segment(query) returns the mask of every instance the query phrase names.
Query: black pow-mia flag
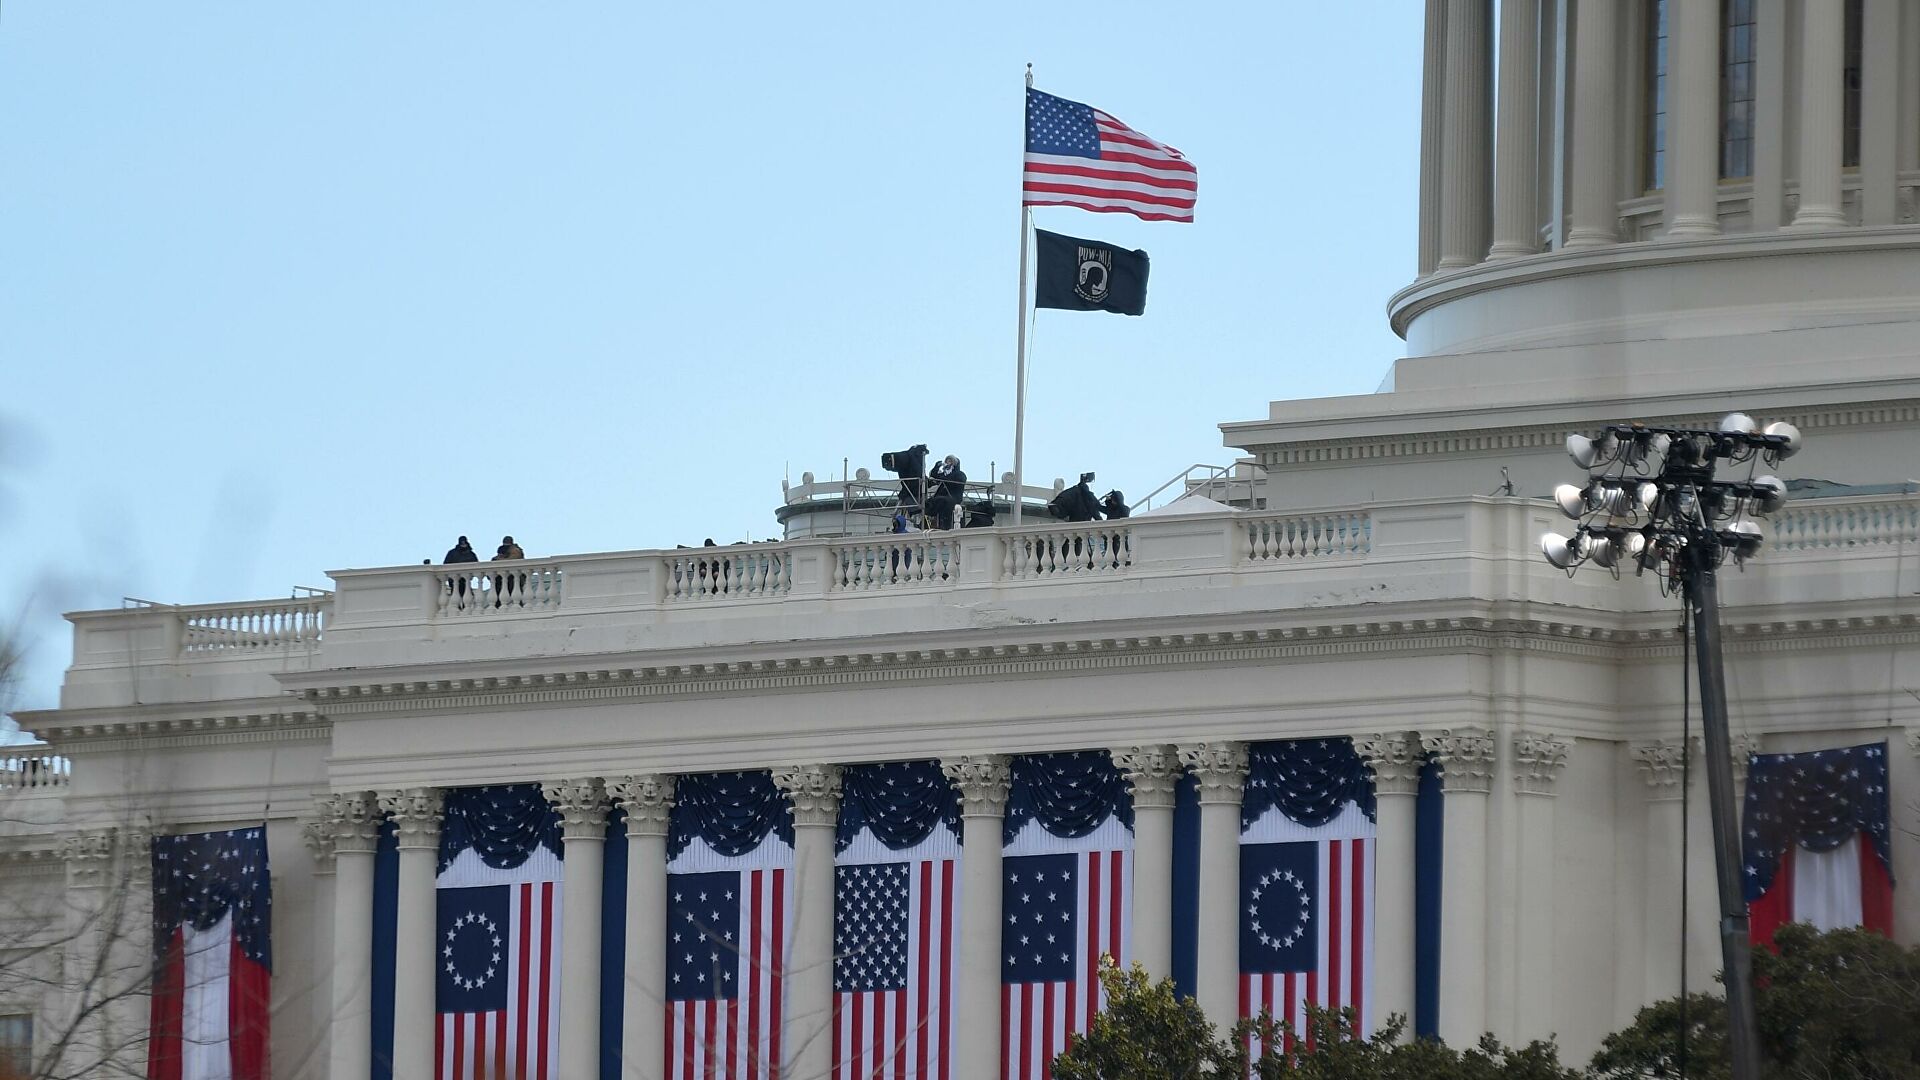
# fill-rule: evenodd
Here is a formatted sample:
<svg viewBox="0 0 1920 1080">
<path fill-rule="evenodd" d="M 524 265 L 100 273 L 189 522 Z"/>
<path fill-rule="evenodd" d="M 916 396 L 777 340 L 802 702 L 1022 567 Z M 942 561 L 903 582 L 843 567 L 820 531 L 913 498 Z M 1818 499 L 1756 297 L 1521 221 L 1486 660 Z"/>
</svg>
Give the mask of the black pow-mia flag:
<svg viewBox="0 0 1920 1080">
<path fill-rule="evenodd" d="M 1075 310 L 1099 310 L 1128 315 L 1141 315 L 1144 310 L 1149 270 L 1149 255 L 1143 250 L 1125 250 L 1103 243 L 1035 229 L 1038 246 L 1036 307 Z"/>
</svg>

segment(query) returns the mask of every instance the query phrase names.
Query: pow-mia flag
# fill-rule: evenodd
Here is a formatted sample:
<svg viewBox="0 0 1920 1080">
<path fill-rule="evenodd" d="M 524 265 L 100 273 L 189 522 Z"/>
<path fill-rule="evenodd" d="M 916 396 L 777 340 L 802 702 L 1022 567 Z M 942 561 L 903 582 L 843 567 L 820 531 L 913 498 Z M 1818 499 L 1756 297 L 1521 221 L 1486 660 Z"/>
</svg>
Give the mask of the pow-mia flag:
<svg viewBox="0 0 1920 1080">
<path fill-rule="evenodd" d="M 1036 307 L 1075 310 L 1099 310 L 1128 315 L 1141 315 L 1144 311 L 1150 259 L 1144 250 L 1125 251 L 1103 243 L 1037 230 L 1038 251 Z"/>
</svg>

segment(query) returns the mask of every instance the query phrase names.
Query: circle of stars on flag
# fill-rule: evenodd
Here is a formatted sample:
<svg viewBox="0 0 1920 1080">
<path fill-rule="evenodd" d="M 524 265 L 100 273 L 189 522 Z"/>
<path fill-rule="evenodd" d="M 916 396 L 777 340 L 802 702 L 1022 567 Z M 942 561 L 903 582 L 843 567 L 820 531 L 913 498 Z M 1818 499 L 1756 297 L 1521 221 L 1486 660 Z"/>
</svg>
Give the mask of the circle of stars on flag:
<svg viewBox="0 0 1920 1080">
<path fill-rule="evenodd" d="M 442 950 L 446 972 L 461 989 L 471 991 L 483 987 L 495 976 L 502 961 L 501 950 L 503 943 L 497 924 L 489 917 L 481 913 L 471 911 L 455 918 L 451 928 L 446 933 L 446 942 Z M 485 954 L 489 956 L 485 970 L 471 975 L 457 970 L 454 960 L 456 943 L 463 930 L 470 934 L 484 934 L 484 947 L 473 951 L 475 955 Z"/>
</svg>

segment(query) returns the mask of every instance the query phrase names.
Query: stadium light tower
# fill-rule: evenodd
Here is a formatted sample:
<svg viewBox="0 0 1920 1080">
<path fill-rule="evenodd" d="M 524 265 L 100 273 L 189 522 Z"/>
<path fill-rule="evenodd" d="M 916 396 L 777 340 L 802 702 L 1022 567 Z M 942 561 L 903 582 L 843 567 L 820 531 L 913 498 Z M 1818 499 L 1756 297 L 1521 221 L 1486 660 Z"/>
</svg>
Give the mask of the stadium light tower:
<svg viewBox="0 0 1920 1080">
<path fill-rule="evenodd" d="M 1553 496 L 1564 513 L 1580 523 L 1571 538 L 1548 532 L 1540 541 L 1547 562 L 1571 574 L 1582 562 L 1592 562 L 1618 578 L 1623 569 L 1657 574 L 1664 595 L 1680 590 L 1692 614 L 1703 723 L 1734 1080 L 1759 1080 L 1760 1061 L 1734 791 L 1717 594 L 1717 571 L 1729 556 L 1739 565 L 1756 554 L 1765 540 L 1758 521 L 1785 504 L 1786 486 L 1772 475 L 1753 476 L 1759 464 L 1774 465 L 1800 450 L 1802 436 L 1793 425 L 1781 422 L 1761 428 L 1747 414 L 1733 413 L 1712 430 L 1654 427 L 1635 423 L 1608 425 L 1596 439 L 1574 434 L 1567 439 L 1568 455 L 1589 474 L 1584 486 L 1560 485 Z M 1721 464 L 1746 471 L 1741 479 L 1720 479 L 1715 474 Z"/>
</svg>

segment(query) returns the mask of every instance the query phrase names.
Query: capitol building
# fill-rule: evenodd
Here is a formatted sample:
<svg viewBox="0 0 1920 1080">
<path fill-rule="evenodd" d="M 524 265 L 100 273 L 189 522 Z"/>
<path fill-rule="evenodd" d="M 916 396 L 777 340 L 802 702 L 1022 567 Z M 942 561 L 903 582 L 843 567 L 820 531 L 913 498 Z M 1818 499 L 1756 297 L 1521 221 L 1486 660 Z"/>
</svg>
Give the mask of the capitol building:
<svg viewBox="0 0 1920 1080">
<path fill-rule="evenodd" d="M 1894 935 L 1920 943 L 1920 7 L 1899 0 L 1426 0 L 1417 274 L 1385 306 L 1407 349 L 1377 394 L 1247 403 L 1218 426 L 1231 465 L 1114 520 L 885 533 L 892 481 L 804 482 L 781 501 L 787 540 L 331 572 L 331 591 L 291 598 L 139 606 L 71 613 L 72 659 L 56 707 L 16 718 L 42 742 L 0 758 L 0 1049 L 34 1076 L 1023 1078 L 1098 1006 L 1083 978 L 1100 953 L 1172 978 L 1223 1026 L 1261 986 L 1245 844 L 1328 836 L 1305 976 L 1275 1008 L 1344 1006 L 1460 1044 L 1553 1037 L 1578 1064 L 1645 1003 L 1713 987 L 1721 964 L 1697 695 L 1689 690 L 1678 599 L 1652 574 L 1559 571 L 1541 556 L 1541 534 L 1572 530 L 1549 494 L 1580 473 L 1568 436 L 1635 420 L 1710 428 L 1735 410 L 1799 427 L 1805 448 L 1778 467 L 1791 499 L 1764 522 L 1762 554 L 1720 577 L 1736 782 L 1753 756 L 1880 744 L 1888 758 Z M 161 986 L 166 839 L 214 832 L 263 846 L 212 958 Z M 1021 867 L 1065 867 L 1099 885 L 1058 915 L 1076 928 L 1057 969 L 1014 948 L 1048 917 Z M 1313 822 L 1267 786 L 1294 782 L 1305 754 L 1365 769 Z M 915 909 L 895 925 L 852 909 L 898 880 Z M 244 1004 L 241 970 L 270 934 L 270 989 Z M 504 884 L 512 923 L 452 895 Z M 694 936 L 696 887 L 736 874 Z"/>
</svg>

